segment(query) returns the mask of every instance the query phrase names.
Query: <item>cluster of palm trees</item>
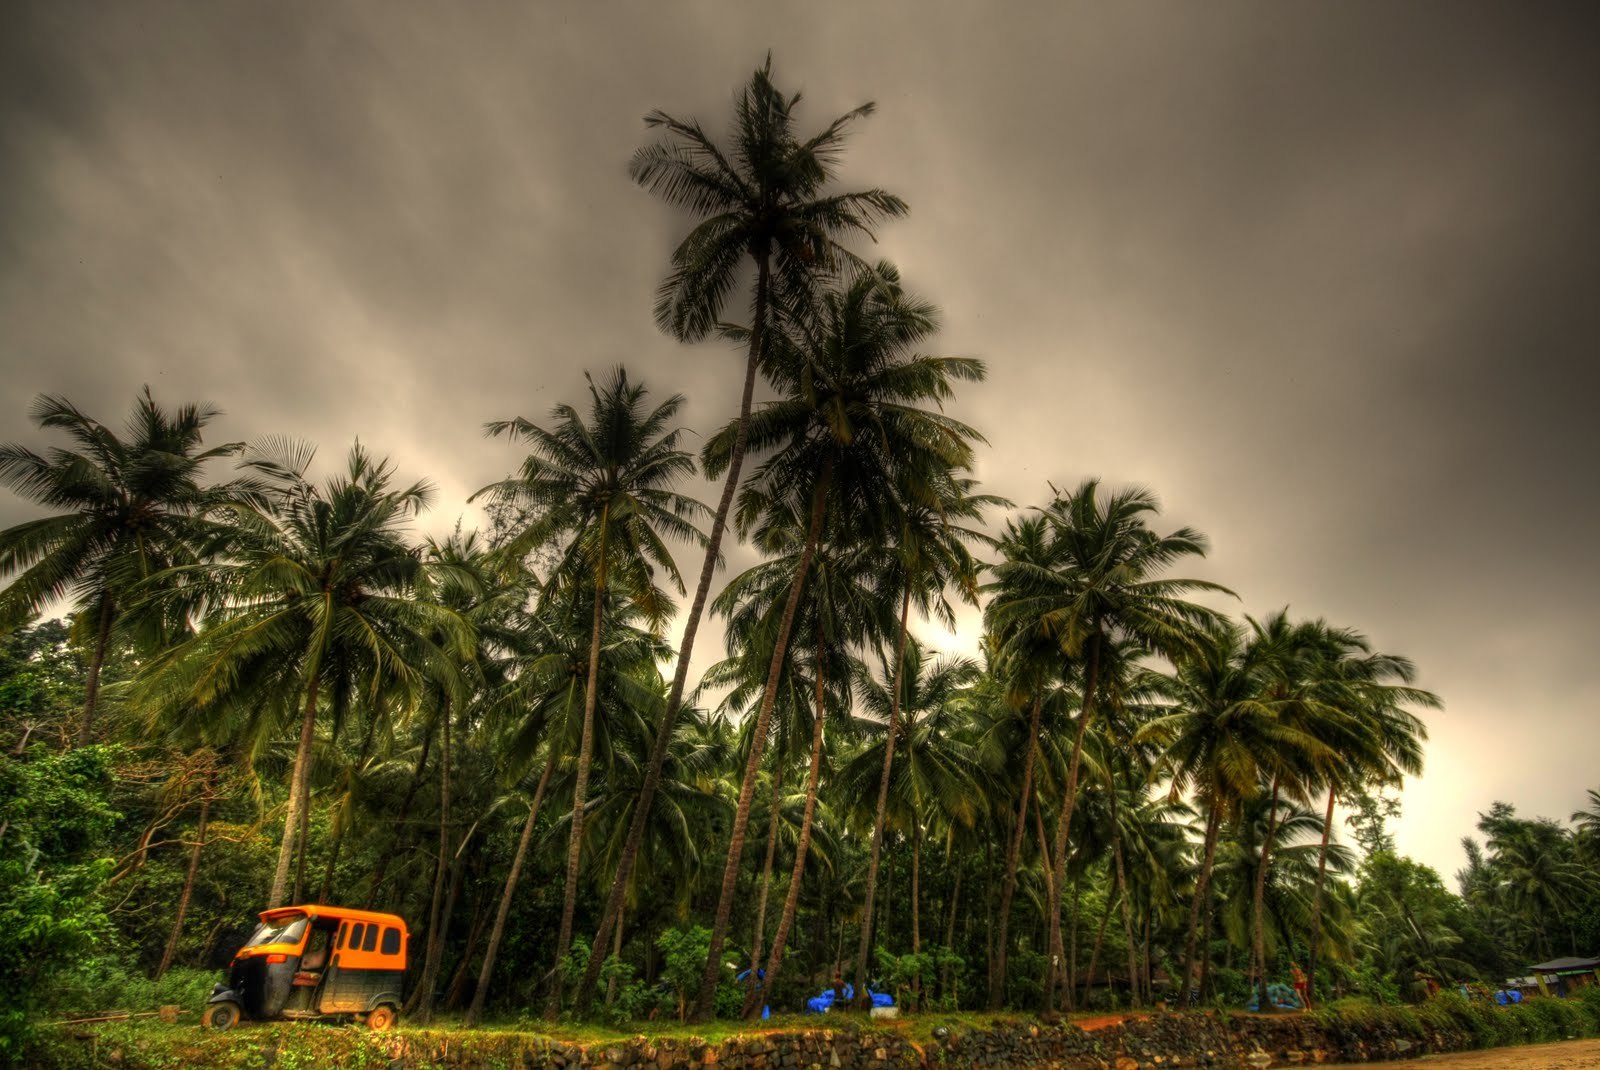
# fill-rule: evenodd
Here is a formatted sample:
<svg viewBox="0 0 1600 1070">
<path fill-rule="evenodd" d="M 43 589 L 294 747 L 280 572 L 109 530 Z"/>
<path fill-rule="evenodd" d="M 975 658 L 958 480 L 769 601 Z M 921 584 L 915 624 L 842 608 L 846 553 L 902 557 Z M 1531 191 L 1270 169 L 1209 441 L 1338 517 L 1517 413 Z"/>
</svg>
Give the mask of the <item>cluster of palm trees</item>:
<svg viewBox="0 0 1600 1070">
<path fill-rule="evenodd" d="M 655 303 L 661 328 L 687 342 L 719 334 L 745 359 L 741 410 L 694 456 L 682 447 L 681 396 L 658 400 L 623 368 L 590 382 L 588 404 L 487 425 L 526 453 L 513 473 L 481 490 L 488 530 L 416 542 L 410 525 L 433 495 L 356 446 L 335 476 L 314 480 L 310 449 L 286 440 L 203 448 L 210 408 L 165 412 L 146 392 L 121 436 L 59 398 L 41 398 L 34 417 L 76 448 L 0 451 L 0 480 L 53 513 L 0 534 L 1 611 L 18 623 L 65 598 L 93 655 L 78 743 L 94 738 L 100 667 L 111 645 L 132 651 L 114 727 L 212 753 L 282 821 L 265 906 L 303 900 L 321 861 L 320 897 L 410 903 L 423 934 L 411 1012 L 426 1022 L 441 998 L 477 1021 L 502 978 L 520 1000 L 538 993 L 547 1014 L 591 1012 L 606 963 L 631 958 L 649 974 L 662 926 L 706 921 L 704 974 L 688 1013 L 708 1018 L 737 964 L 762 980 L 739 991 L 746 1016 L 775 993 L 848 971 L 862 998 L 894 947 L 914 1001 L 964 999 L 960 963 L 984 960 L 978 987 L 987 1006 L 1074 1007 L 1112 951 L 1122 951 L 1126 998 L 1152 1000 L 1163 972 L 1180 1000 L 1209 980 L 1218 925 L 1262 995 L 1291 949 L 1305 946 L 1311 973 L 1353 958 L 1362 930 L 1342 882 L 1352 859 L 1333 839 L 1336 804 L 1420 769 L 1423 728 L 1413 711 L 1435 705 L 1405 658 L 1376 652 L 1359 632 L 1281 613 L 1236 623 L 1217 609 L 1232 593 L 1170 572 L 1207 549 L 1198 531 L 1160 532 L 1154 496 L 1086 480 L 987 533 L 986 523 L 1012 503 L 981 491 L 972 472 L 983 436 L 944 411 L 959 385 L 985 377 L 980 360 L 927 355 L 939 318 L 888 263 L 863 260 L 845 244 L 906 211 L 891 193 L 833 189 L 844 137 L 868 104 L 805 136 L 797 129 L 798 96 L 778 92 L 768 60 L 736 98 L 731 136 L 719 142 L 697 122 L 651 113 L 659 137 L 630 166 L 638 184 L 694 217 Z M 916 633 L 925 620 L 953 626 L 958 603 L 983 607 L 980 658 L 938 657 Z M 688 669 L 706 607 L 726 622 L 726 656 L 691 690 Z M 762 556 L 712 596 L 729 527 Z M 683 489 L 698 468 L 722 487 L 710 508 Z M 204 484 L 206 462 L 233 457 L 237 479 Z M 677 562 L 686 549 L 704 552 L 692 595 Z M 944 951 L 934 972 L 918 967 L 927 945 Z M 746 300 L 746 323 L 726 322 L 735 295 Z M 676 651 L 662 638 L 675 618 L 684 624 Z"/>
</svg>

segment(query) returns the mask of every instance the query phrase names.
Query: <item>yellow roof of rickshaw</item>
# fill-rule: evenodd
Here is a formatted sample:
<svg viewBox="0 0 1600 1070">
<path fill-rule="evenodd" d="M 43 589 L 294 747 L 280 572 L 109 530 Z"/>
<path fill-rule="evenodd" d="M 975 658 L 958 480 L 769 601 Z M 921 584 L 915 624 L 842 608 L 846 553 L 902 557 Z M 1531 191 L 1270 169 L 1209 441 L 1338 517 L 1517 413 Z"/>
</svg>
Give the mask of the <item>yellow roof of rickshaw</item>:
<svg viewBox="0 0 1600 1070">
<path fill-rule="evenodd" d="M 378 923 L 397 926 L 403 934 L 409 934 L 405 921 L 399 915 L 323 904 L 304 904 L 284 906 L 260 912 L 259 916 L 262 921 L 274 920 L 296 914 L 333 919 Z"/>
</svg>

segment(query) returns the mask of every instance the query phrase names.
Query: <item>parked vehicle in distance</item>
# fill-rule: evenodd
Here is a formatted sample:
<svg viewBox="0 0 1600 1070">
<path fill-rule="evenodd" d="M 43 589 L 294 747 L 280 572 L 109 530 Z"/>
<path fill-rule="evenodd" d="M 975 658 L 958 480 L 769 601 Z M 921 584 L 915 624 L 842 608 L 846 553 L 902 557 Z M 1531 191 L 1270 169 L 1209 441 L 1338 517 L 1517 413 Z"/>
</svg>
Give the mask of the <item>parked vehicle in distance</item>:
<svg viewBox="0 0 1600 1070">
<path fill-rule="evenodd" d="M 243 1020 L 295 1019 L 340 1017 L 359 1021 L 378 1031 L 394 1026 L 401 1003 L 409 940 L 406 922 L 397 915 L 316 904 L 283 907 L 261 912 L 259 926 L 231 962 L 228 983 L 216 985 L 201 1018 L 203 1026 L 225 1031 Z"/>
</svg>

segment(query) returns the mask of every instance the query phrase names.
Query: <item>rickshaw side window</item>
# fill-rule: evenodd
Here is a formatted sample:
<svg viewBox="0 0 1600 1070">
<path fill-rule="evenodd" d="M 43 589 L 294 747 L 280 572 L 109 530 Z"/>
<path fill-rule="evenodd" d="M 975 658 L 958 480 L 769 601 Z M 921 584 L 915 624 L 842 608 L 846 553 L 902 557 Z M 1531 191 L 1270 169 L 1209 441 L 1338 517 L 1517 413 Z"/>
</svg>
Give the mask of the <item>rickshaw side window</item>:
<svg viewBox="0 0 1600 1070">
<path fill-rule="evenodd" d="M 364 953 L 373 951 L 376 945 L 379 933 L 379 928 L 375 923 L 368 926 L 364 937 L 361 949 Z"/>
<path fill-rule="evenodd" d="M 393 927 L 385 927 L 382 932 L 381 953 L 386 956 L 391 956 L 399 953 L 400 945 L 399 930 Z"/>
<path fill-rule="evenodd" d="M 348 949 L 354 951 L 359 949 L 365 927 L 365 923 L 357 923 L 351 926 L 349 938 L 347 943 Z"/>
<path fill-rule="evenodd" d="M 347 935 L 350 927 L 348 923 L 340 925 L 336 938 L 335 949 L 340 951 L 344 948 Z"/>
<path fill-rule="evenodd" d="M 310 918 L 305 915 L 299 915 L 272 922 L 261 922 L 244 946 L 253 947 L 269 944 L 299 944 Z"/>
</svg>

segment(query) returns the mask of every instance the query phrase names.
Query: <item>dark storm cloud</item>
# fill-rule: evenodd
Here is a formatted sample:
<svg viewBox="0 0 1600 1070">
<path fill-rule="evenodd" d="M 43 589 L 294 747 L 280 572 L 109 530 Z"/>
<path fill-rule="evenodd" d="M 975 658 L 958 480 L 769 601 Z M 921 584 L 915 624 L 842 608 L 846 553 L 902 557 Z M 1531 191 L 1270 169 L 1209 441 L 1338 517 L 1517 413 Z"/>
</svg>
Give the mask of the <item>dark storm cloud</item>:
<svg viewBox="0 0 1600 1070">
<path fill-rule="evenodd" d="M 1158 489 L 1171 523 L 1195 524 L 1214 539 L 1205 574 L 1238 589 L 1250 613 L 1284 606 L 1366 629 L 1381 646 L 1413 655 L 1451 708 L 1435 718 L 1430 774 L 1407 793 L 1401 845 L 1449 869 L 1453 840 L 1496 795 L 1561 815 L 1595 782 L 1599 575 L 1588 550 L 1600 513 L 1594 474 L 1600 153 L 1594 31 L 1583 5 L 794 5 L 98 5 L 50 3 L 0 13 L 0 402 L 9 438 L 32 436 L 20 417 L 35 392 L 63 391 L 97 413 L 119 413 L 144 381 L 169 401 L 207 396 L 228 408 L 227 437 L 286 431 L 320 442 L 328 460 L 356 437 L 442 485 L 436 528 L 465 513 L 464 497 L 508 467 L 513 451 L 477 437 L 480 422 L 577 398 L 583 369 L 624 360 L 659 390 L 688 393 L 687 422 L 704 432 L 733 411 L 737 361 L 715 346 L 678 348 L 652 329 L 649 298 L 682 222 L 628 184 L 624 166 L 652 106 L 721 123 L 732 87 L 773 46 L 782 83 L 804 87 L 813 124 L 871 97 L 881 106 L 851 146 L 846 181 L 889 186 L 912 202 L 912 218 L 885 229 L 881 250 L 947 310 L 943 347 L 986 357 L 991 381 L 964 392 L 957 411 L 991 438 L 980 472 L 991 488 L 1026 504 L 1089 473 Z M 4 500 L 0 523 L 24 515 Z"/>
</svg>

